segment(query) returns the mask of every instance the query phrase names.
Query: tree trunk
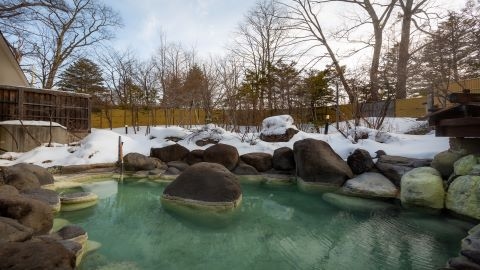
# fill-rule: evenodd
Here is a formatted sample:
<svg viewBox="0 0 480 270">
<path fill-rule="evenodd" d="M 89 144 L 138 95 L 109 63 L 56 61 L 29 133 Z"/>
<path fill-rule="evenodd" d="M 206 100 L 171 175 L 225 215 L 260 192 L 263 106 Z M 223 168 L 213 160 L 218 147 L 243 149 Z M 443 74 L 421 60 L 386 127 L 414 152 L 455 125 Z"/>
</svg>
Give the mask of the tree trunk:
<svg viewBox="0 0 480 270">
<path fill-rule="evenodd" d="M 412 13 L 413 0 L 406 0 L 403 9 L 403 16 L 402 23 L 401 38 L 399 46 L 398 58 L 397 71 L 396 94 L 396 99 L 405 99 L 407 96 L 407 91 L 406 87 L 407 81 L 407 71 L 408 63 L 410 56 L 409 52 L 410 38 L 410 33 L 411 23 L 413 12 Z"/>
<path fill-rule="evenodd" d="M 378 101 L 379 99 L 378 93 L 379 89 L 379 64 L 382 45 L 382 30 L 376 28 L 375 33 L 375 43 L 372 60 L 370 71 L 370 95 L 367 99 L 371 101 Z"/>
</svg>

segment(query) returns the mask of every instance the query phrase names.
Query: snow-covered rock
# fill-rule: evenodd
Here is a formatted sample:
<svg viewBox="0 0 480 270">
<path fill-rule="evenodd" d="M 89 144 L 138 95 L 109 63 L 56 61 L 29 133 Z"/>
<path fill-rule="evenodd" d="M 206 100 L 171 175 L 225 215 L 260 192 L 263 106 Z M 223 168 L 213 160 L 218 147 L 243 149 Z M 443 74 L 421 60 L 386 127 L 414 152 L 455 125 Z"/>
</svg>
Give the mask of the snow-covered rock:
<svg viewBox="0 0 480 270">
<path fill-rule="evenodd" d="M 293 118 L 289 115 L 280 115 L 276 116 L 269 117 L 264 119 L 262 123 L 262 128 L 260 136 L 261 140 L 269 142 L 286 142 L 290 140 L 298 131 L 297 127 L 293 124 L 294 122 Z"/>
</svg>

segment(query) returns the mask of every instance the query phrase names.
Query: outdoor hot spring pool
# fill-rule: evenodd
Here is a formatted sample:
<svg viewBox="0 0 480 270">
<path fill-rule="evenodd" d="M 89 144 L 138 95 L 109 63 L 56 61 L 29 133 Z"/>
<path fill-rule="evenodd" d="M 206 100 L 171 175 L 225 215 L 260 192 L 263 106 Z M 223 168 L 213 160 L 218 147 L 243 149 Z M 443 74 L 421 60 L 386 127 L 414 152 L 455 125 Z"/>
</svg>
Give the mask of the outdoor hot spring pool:
<svg viewBox="0 0 480 270">
<path fill-rule="evenodd" d="M 421 214 L 393 208 L 384 209 L 384 203 L 369 205 L 365 208 L 358 203 L 351 212 L 348 202 L 340 208 L 324 200 L 321 195 L 312 195 L 299 192 L 296 187 L 274 187 L 262 185 L 242 185 L 243 200 L 240 208 L 227 227 L 213 227 L 177 216 L 163 209 L 159 199 L 166 185 L 154 182 L 126 180 L 120 183 L 110 180 L 84 184 L 84 189 L 98 193 L 100 200 L 96 206 L 72 212 L 62 212 L 59 217 L 81 226 L 87 231 L 90 239 L 101 243 L 102 247 L 84 258 L 79 269 L 273 269 L 434 269 L 444 266 L 449 257 L 457 256 L 462 238 L 473 224 L 444 217 Z"/>
</svg>

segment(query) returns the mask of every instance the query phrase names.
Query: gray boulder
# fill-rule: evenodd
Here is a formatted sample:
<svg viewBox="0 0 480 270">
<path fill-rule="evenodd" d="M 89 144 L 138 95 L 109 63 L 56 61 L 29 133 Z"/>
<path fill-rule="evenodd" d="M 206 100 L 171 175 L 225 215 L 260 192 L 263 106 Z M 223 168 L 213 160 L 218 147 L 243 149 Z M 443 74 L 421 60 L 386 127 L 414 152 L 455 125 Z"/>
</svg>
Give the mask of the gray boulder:
<svg viewBox="0 0 480 270">
<path fill-rule="evenodd" d="M 290 171 L 295 169 L 295 163 L 293 150 L 288 147 L 282 147 L 275 150 L 272 159 L 272 165 L 275 170 L 284 171 Z"/>
<path fill-rule="evenodd" d="M 162 174 L 165 175 L 178 175 L 182 172 L 180 170 L 174 167 L 170 167 Z"/>
<path fill-rule="evenodd" d="M 461 176 L 456 178 L 449 186 L 446 198 L 446 208 L 456 213 L 476 219 L 480 219 L 480 176 L 465 175 L 467 176 Z"/>
<path fill-rule="evenodd" d="M 403 175 L 407 172 L 415 168 L 420 167 L 430 166 L 431 160 L 429 159 L 419 159 L 403 157 L 399 156 L 381 155 L 377 161 L 376 166 L 377 169 L 394 183 L 397 187 L 399 186 Z"/>
<path fill-rule="evenodd" d="M 347 181 L 341 189 L 341 192 L 344 194 L 362 197 L 371 198 L 395 198 L 398 193 L 398 189 L 391 181 L 381 174 L 372 172 L 367 172 L 357 176 Z"/>
<path fill-rule="evenodd" d="M 254 167 L 247 164 L 241 161 L 240 161 L 236 168 L 233 171 L 234 174 L 239 175 L 258 175 L 259 173 Z"/>
<path fill-rule="evenodd" d="M 151 148 L 150 156 L 153 157 L 157 158 L 164 162 L 168 162 L 172 161 L 183 160 L 187 155 L 190 151 L 188 149 L 181 145 L 177 144 L 174 144 L 160 148 Z"/>
<path fill-rule="evenodd" d="M 404 174 L 401 181 L 401 201 L 403 206 L 408 206 L 422 207 L 434 209 L 440 209 L 444 208 L 445 193 L 443 185 L 443 181 L 439 172 L 431 167 L 421 167 L 415 168 Z"/>
<path fill-rule="evenodd" d="M 333 150 L 328 143 L 320 140 L 310 139 L 304 139 L 294 143 L 293 149 L 296 166 L 296 173 L 303 181 L 320 183 L 323 185 L 331 187 L 339 187 L 343 185 L 346 180 L 353 177 L 353 173 L 347 163 L 337 154 Z"/>
<path fill-rule="evenodd" d="M 202 163 L 198 163 L 190 167 L 182 173 L 172 182 L 165 188 L 163 194 L 165 195 L 187 199 L 208 202 L 230 202 L 238 200 L 242 194 L 240 186 L 235 175 L 233 174 L 223 166 L 219 164 L 203 162 Z"/>
<path fill-rule="evenodd" d="M 14 186 L 6 185 L 0 185 L 0 196 L 5 196 L 18 195 L 19 193 L 19 192 Z"/>
<path fill-rule="evenodd" d="M 232 171 L 237 165 L 239 161 L 239 155 L 237 149 L 233 146 L 219 143 L 208 148 L 204 151 L 204 155 L 203 157 L 205 162 L 213 163 L 217 163 L 222 165 L 226 167 L 227 169 Z"/>
<path fill-rule="evenodd" d="M 371 156 L 368 151 L 367 151 L 363 149 L 356 149 L 352 154 L 348 156 L 347 160 L 347 164 L 349 165 L 351 169 L 354 174 L 362 174 L 362 173 L 370 171 L 374 166 L 374 164 Z"/>
<path fill-rule="evenodd" d="M 180 172 L 186 170 L 190 165 L 187 163 L 183 161 L 170 161 L 172 162 L 168 162 L 167 165 L 169 167 L 173 167 L 179 170 Z"/>
<path fill-rule="evenodd" d="M 249 165 L 254 167 L 258 172 L 264 172 L 270 170 L 272 167 L 272 155 L 271 155 L 267 153 L 258 152 L 254 152 L 252 153 L 248 153 L 241 156 L 240 157 L 242 161 Z"/>
<path fill-rule="evenodd" d="M 446 150 L 435 155 L 434 159 L 432 160 L 431 167 L 435 168 L 437 170 L 441 173 L 442 177 L 446 179 L 453 173 L 454 169 L 453 164 L 459 159 L 464 156 L 461 152 L 457 152 L 449 150 Z"/>
<path fill-rule="evenodd" d="M 35 235 L 45 234 L 49 232 L 53 225 L 53 212 L 50 206 L 40 201 L 13 194 L 12 196 L 0 196 L 0 216 L 17 220 L 21 224 L 33 229 Z"/>
<path fill-rule="evenodd" d="M 45 269 L 60 270 L 75 269 L 75 255 L 68 250 L 60 243 L 52 239 L 38 239 L 25 242 L 17 242 L 0 245 L 0 269 L 22 270 L 29 269 Z"/>
<path fill-rule="evenodd" d="M 1 245 L 7 242 L 21 242 L 27 240 L 31 238 L 33 234 L 33 229 L 32 229 L 21 224 L 17 221 L 13 219 L 4 217 L 0 217 L 0 245 Z"/>
<path fill-rule="evenodd" d="M 51 190 L 38 188 L 39 189 L 32 189 L 26 190 L 21 192 L 22 196 L 33 199 L 41 201 L 45 203 L 51 207 L 54 212 L 59 212 L 61 207 L 60 197 L 57 192 Z"/>
<path fill-rule="evenodd" d="M 196 149 L 189 152 L 186 157 L 185 160 L 189 165 L 192 165 L 203 161 L 204 150 L 198 149 Z"/>
<path fill-rule="evenodd" d="M 53 184 L 54 182 L 53 176 L 44 168 L 36 165 L 23 163 L 19 163 L 5 168 L 3 170 L 3 176 L 5 184 L 11 185 L 20 190 L 25 190 L 34 188 L 38 188 L 42 185 L 46 185 Z"/>
<path fill-rule="evenodd" d="M 470 174 L 474 167 L 474 166 L 478 164 L 478 158 L 474 155 L 468 155 L 461 158 L 454 162 L 453 167 L 454 165 L 454 171 L 455 175 L 466 175 Z"/>
<path fill-rule="evenodd" d="M 166 166 L 158 159 L 146 156 L 142 154 L 138 153 L 129 153 L 123 157 L 124 165 L 125 170 L 129 171 L 133 171 L 152 170 L 158 168 L 166 168 Z"/>
</svg>

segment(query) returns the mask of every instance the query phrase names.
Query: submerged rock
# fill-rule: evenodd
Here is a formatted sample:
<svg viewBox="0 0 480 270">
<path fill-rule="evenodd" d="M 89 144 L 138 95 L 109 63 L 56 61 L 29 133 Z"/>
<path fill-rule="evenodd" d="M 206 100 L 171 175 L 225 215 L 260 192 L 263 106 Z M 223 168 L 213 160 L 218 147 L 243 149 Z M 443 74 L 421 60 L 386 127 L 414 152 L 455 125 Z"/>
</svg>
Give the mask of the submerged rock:
<svg viewBox="0 0 480 270">
<path fill-rule="evenodd" d="M 461 176 L 455 179 L 450 185 L 447 193 L 446 200 L 446 208 L 454 212 L 459 214 L 477 219 L 480 219 L 480 176 L 465 175 L 467 176 Z"/>
<path fill-rule="evenodd" d="M 295 142 L 293 148 L 296 164 L 296 170 L 297 176 L 306 182 L 313 182 L 328 189 L 338 188 L 344 184 L 345 180 L 353 177 L 353 173 L 347 163 L 337 154 L 333 150 L 328 143 L 320 140 L 310 139 L 306 139 Z"/>
<path fill-rule="evenodd" d="M 76 192 L 74 193 L 63 194 L 60 198 L 62 204 L 61 211 L 74 211 L 90 207 L 96 205 L 98 200 L 98 196 L 96 194 L 89 192 Z"/>
<path fill-rule="evenodd" d="M 372 200 L 363 198 L 353 197 L 338 194 L 330 193 L 326 193 L 322 195 L 322 199 L 327 202 L 336 207 L 346 211 L 369 212 L 384 211 L 388 210 L 395 209 L 395 205 L 376 200 Z"/>
<path fill-rule="evenodd" d="M 404 175 L 401 180 L 401 201 L 403 206 L 410 206 L 423 207 L 435 209 L 442 209 L 444 206 L 445 191 L 444 193 L 443 182 L 440 173 L 436 170 L 430 167 L 420 167 L 411 170 Z"/>
<path fill-rule="evenodd" d="M 219 143 L 208 148 L 204 152 L 203 158 L 205 162 L 221 164 L 231 171 L 236 167 L 239 161 L 239 155 L 237 149 L 233 146 Z"/>
<path fill-rule="evenodd" d="M 380 173 L 367 172 L 358 176 L 347 181 L 341 189 L 341 192 L 348 195 L 352 195 L 361 197 L 374 198 L 394 198 L 398 195 L 398 190 L 394 184 L 388 179 Z"/>
</svg>

